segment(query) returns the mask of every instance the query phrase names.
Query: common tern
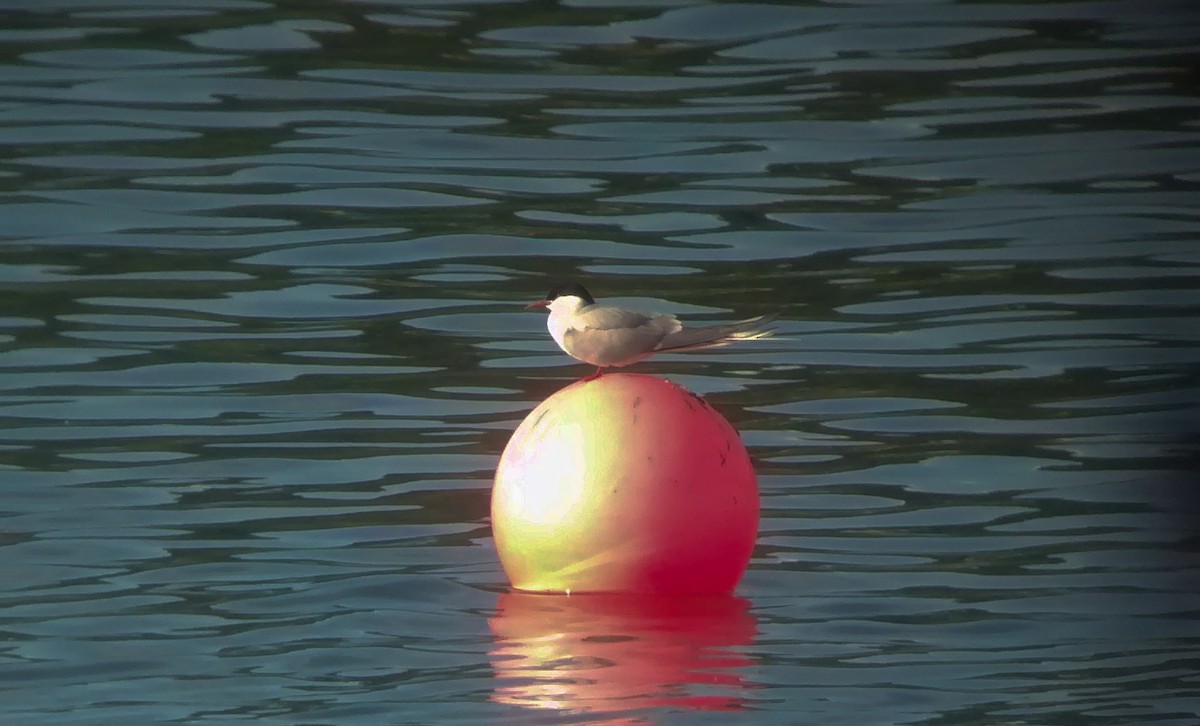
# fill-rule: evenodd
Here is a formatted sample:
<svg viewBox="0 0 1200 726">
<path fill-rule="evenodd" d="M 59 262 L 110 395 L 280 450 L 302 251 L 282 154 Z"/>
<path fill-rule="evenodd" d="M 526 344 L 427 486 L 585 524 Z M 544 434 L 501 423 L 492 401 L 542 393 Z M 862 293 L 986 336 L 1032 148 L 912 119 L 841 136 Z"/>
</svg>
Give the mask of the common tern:
<svg viewBox="0 0 1200 726">
<path fill-rule="evenodd" d="M 737 341 L 761 339 L 772 336 L 774 330 L 763 327 L 775 319 L 778 315 L 764 315 L 725 325 L 685 328 L 674 315 L 642 312 L 598 304 L 583 286 L 575 283 L 566 283 L 552 288 L 546 298 L 527 305 L 526 309 L 545 308 L 549 310 L 547 328 L 558 346 L 571 357 L 598 367 L 596 372 L 583 380 L 591 380 L 601 376 L 605 368 L 626 366 L 659 353 L 699 350 L 721 347 Z"/>
</svg>

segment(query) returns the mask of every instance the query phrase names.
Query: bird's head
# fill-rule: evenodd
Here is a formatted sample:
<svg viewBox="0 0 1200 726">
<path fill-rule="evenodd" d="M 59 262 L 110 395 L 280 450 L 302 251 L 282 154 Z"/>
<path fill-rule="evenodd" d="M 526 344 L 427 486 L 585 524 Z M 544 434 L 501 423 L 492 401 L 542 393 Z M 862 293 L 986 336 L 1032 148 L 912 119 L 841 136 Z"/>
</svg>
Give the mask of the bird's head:
<svg viewBox="0 0 1200 726">
<path fill-rule="evenodd" d="M 587 290 L 581 285 L 576 283 L 565 283 L 556 286 L 550 290 L 545 299 L 537 301 L 526 306 L 526 309 L 548 308 L 552 312 L 572 312 L 582 307 L 594 304 L 594 300 Z"/>
</svg>

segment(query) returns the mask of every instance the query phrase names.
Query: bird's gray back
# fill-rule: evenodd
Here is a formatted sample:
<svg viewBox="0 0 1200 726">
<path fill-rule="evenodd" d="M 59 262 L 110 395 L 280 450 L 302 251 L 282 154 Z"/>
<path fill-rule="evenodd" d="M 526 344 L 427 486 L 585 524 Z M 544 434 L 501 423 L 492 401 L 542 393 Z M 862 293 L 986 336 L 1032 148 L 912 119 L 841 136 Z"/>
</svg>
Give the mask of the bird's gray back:
<svg viewBox="0 0 1200 726">
<path fill-rule="evenodd" d="M 642 327 L 652 321 L 654 316 L 639 312 L 615 307 L 594 304 L 582 308 L 579 312 L 576 327 L 583 329 L 606 330 Z"/>
<path fill-rule="evenodd" d="M 581 310 L 575 323 L 564 335 L 564 347 L 573 357 L 601 367 L 625 365 L 647 357 L 653 352 L 664 337 L 682 328 L 673 316 L 647 314 L 609 306 L 593 305 Z"/>
</svg>

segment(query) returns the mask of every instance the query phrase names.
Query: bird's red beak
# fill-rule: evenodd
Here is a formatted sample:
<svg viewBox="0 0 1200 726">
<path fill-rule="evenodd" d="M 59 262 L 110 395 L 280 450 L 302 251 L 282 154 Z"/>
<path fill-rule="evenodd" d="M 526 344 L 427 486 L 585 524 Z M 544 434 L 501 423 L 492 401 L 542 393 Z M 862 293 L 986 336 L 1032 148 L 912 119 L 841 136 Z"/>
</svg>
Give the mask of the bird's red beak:
<svg viewBox="0 0 1200 726">
<path fill-rule="evenodd" d="M 545 300 L 540 300 L 529 304 L 525 306 L 525 310 L 529 310 L 543 308 L 547 307 L 551 301 Z"/>
</svg>

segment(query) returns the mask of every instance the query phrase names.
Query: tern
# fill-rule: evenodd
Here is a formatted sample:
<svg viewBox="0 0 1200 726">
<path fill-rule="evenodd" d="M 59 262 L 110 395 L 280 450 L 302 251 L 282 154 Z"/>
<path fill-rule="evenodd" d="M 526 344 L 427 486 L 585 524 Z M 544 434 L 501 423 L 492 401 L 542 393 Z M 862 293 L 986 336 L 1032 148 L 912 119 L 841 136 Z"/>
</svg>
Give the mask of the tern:
<svg viewBox="0 0 1200 726">
<path fill-rule="evenodd" d="M 763 327 L 775 319 L 778 315 L 764 315 L 724 325 L 685 328 L 674 315 L 642 312 L 598 304 L 583 286 L 575 283 L 566 283 L 552 288 L 546 298 L 527 305 L 526 309 L 545 308 L 549 310 L 547 328 L 558 346 L 571 357 L 598 367 L 596 372 L 582 380 L 592 380 L 602 375 L 605 368 L 625 366 L 664 352 L 679 352 L 722 347 L 738 341 L 768 338 L 774 330 Z"/>
</svg>

